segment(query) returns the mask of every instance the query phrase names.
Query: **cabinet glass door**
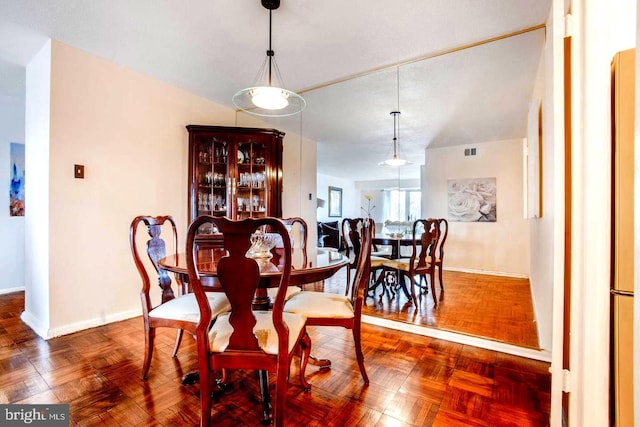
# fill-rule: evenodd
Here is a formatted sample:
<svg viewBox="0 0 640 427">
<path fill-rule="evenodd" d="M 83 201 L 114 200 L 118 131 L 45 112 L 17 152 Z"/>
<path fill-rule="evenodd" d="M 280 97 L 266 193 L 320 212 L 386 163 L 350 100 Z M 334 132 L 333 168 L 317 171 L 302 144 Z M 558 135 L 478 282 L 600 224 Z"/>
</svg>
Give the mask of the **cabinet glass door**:
<svg viewBox="0 0 640 427">
<path fill-rule="evenodd" d="M 266 215 L 267 207 L 269 202 L 267 188 L 267 166 L 269 149 L 265 143 L 254 140 L 240 140 L 237 144 L 237 166 L 236 189 L 236 218 L 241 219 L 249 217 L 262 217 Z"/>
<path fill-rule="evenodd" d="M 230 143 L 223 138 L 212 137 L 198 142 L 196 181 L 197 183 L 197 209 L 198 215 L 204 215 L 223 216 L 227 215 L 228 207 L 228 154 L 230 147 Z M 214 230 L 209 230 L 201 229 L 200 234 L 211 234 Z"/>
</svg>

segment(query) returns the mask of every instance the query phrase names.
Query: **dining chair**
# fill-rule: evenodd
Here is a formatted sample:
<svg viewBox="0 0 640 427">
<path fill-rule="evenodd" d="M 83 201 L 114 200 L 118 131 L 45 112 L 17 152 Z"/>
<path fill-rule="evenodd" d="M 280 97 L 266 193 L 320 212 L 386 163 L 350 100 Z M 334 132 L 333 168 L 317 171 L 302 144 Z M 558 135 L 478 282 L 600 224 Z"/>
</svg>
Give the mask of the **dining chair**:
<svg viewBox="0 0 640 427">
<path fill-rule="evenodd" d="M 307 325 L 320 326 L 337 326 L 352 330 L 354 341 L 357 362 L 364 383 L 369 385 L 369 379 L 365 368 L 361 340 L 361 320 L 365 289 L 370 279 L 370 257 L 372 245 L 373 220 L 368 218 L 363 220 L 362 225 L 359 229 L 361 248 L 359 255 L 354 279 L 347 296 L 330 293 L 307 291 L 303 291 L 296 295 L 286 302 L 284 311 L 305 316 L 307 320 Z"/>
<path fill-rule="evenodd" d="M 147 379 L 153 354 L 156 329 L 161 326 L 178 329 L 172 357 L 176 357 L 184 331 L 191 333 L 195 332 L 199 317 L 199 308 L 194 295 L 187 292 L 185 284 L 172 281 L 167 271 L 159 268 L 158 261 L 167 255 L 167 245 L 161 236 L 163 229 L 171 229 L 171 241 L 174 257 L 178 254 L 177 240 L 177 228 L 173 216 L 136 216 L 130 226 L 129 235 L 130 245 L 134 261 L 142 281 L 142 287 L 140 291 L 145 338 L 145 352 L 142 373 L 142 379 Z M 207 292 L 206 297 L 211 311 L 214 316 L 231 308 L 228 300 L 224 293 Z M 137 232 L 142 229 L 141 224 L 145 224 L 149 237 L 146 242 L 146 251 L 149 261 L 143 261 L 139 245 L 141 238 Z M 158 284 L 162 292 L 160 304 L 152 304 L 151 276 L 157 276 Z"/>
<path fill-rule="evenodd" d="M 308 261 L 307 252 L 307 223 L 303 218 L 299 217 L 283 218 L 282 221 L 288 229 L 292 244 L 292 250 L 298 249 L 302 258 L 301 265 L 306 266 Z M 287 287 L 287 292 L 285 298 L 287 300 L 302 290 L 299 286 L 292 285 Z M 270 288 L 266 290 L 269 297 L 272 301 L 274 301 L 278 288 Z"/>
<path fill-rule="evenodd" d="M 369 218 L 344 218 L 341 226 L 343 245 L 345 248 L 345 254 L 350 260 L 346 273 L 347 279 L 347 284 L 345 290 L 345 295 L 347 295 L 352 286 L 351 277 L 351 270 L 356 269 L 358 264 L 363 244 L 361 230 L 365 223 L 369 222 Z M 388 258 L 370 254 L 370 280 L 375 282 L 375 273 L 382 270 L 384 261 L 388 260 Z M 372 236 L 375 234 L 375 223 L 369 229 Z M 367 292 L 369 286 L 367 284 Z M 370 243 L 371 247 L 374 244 Z"/>
<path fill-rule="evenodd" d="M 214 372 L 233 369 L 254 369 L 258 371 L 262 395 L 264 422 L 270 421 L 267 415 L 271 408 L 267 372 L 275 372 L 276 377 L 273 422 L 276 427 L 284 426 L 286 392 L 290 366 L 294 354 L 300 353 L 300 382 L 306 392 L 311 386 L 303 376 L 309 356 L 311 342 L 306 330 L 306 320 L 304 316 L 283 311 L 286 292 L 291 272 L 291 244 L 286 226 L 278 218 L 245 219 L 237 222 L 224 217 L 200 216 L 193 221 L 188 230 L 186 251 L 189 280 L 196 298 L 200 312 L 200 319 L 195 331 L 200 385 L 201 415 L 200 426 L 211 425 L 211 395 Z M 202 224 L 214 224 L 222 234 L 226 253 L 217 263 L 216 270 L 221 286 L 231 305 L 230 312 L 214 317 L 203 288 L 197 262 L 197 254 L 194 249 L 197 230 Z M 267 246 L 255 245 L 260 239 L 251 239 L 265 227 L 272 233 L 279 235 L 282 241 L 283 249 L 277 268 L 271 261 L 272 254 Z M 251 309 L 254 298 L 259 286 L 276 285 L 278 290 L 271 311 L 259 311 Z"/>
<path fill-rule="evenodd" d="M 402 258 L 394 260 L 388 260 L 383 263 L 383 266 L 386 271 L 395 271 L 399 276 L 400 285 L 406 283 L 405 278 L 409 281 L 409 296 L 417 308 L 418 303 L 415 291 L 415 285 L 420 286 L 420 282 L 415 282 L 415 277 L 419 276 L 421 280 L 426 280 L 426 275 L 428 274 L 434 303 L 437 304 L 437 297 L 435 291 L 434 279 L 435 273 L 435 265 L 431 260 L 435 259 L 435 249 L 438 239 L 438 232 L 437 221 L 432 219 L 419 219 L 413 222 L 412 231 L 412 251 L 409 258 Z M 405 295 L 407 292 L 406 286 L 404 287 Z"/>
<path fill-rule="evenodd" d="M 438 272 L 438 278 L 441 290 L 444 290 L 443 285 L 443 277 L 442 273 L 444 254 L 444 245 L 446 241 L 448 234 L 448 221 L 444 218 L 429 218 L 432 220 L 436 221 L 438 229 L 438 240 L 435 249 L 435 259 L 433 262 L 437 268 Z"/>
</svg>

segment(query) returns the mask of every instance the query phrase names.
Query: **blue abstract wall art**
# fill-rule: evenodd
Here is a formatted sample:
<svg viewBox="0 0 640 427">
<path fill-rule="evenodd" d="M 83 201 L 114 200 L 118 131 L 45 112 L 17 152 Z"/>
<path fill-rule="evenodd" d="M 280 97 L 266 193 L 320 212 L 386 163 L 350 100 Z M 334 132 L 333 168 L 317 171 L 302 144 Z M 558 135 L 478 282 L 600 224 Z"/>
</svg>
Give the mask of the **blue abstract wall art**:
<svg viewBox="0 0 640 427">
<path fill-rule="evenodd" d="M 10 216 L 24 216 L 25 212 L 25 148 L 24 144 L 10 143 L 10 168 L 11 178 L 10 185 Z"/>
</svg>

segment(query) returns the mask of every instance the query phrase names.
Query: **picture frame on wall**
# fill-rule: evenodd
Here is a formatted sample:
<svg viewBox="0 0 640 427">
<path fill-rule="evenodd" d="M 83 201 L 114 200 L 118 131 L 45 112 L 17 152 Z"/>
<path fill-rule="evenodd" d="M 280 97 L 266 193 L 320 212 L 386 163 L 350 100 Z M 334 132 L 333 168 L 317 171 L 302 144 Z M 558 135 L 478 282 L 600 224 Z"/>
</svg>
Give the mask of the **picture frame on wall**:
<svg viewBox="0 0 640 427">
<path fill-rule="evenodd" d="M 328 217 L 342 217 L 342 190 L 341 188 L 329 186 L 329 190 L 328 198 L 329 202 Z"/>
<path fill-rule="evenodd" d="M 11 142 L 10 145 L 10 190 L 9 192 L 10 204 L 9 208 L 10 216 L 25 216 L 25 145 Z"/>
</svg>

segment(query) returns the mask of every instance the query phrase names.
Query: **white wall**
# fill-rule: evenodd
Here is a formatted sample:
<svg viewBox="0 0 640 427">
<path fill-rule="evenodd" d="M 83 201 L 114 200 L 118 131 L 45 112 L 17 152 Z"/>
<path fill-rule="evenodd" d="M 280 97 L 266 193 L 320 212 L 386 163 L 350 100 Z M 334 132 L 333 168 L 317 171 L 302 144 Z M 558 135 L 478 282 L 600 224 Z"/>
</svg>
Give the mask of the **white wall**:
<svg viewBox="0 0 640 427">
<path fill-rule="evenodd" d="M 27 150 L 41 150 L 37 161 L 43 164 L 42 171 L 30 184 L 39 189 L 43 216 L 27 220 L 29 248 L 27 252 L 31 283 L 26 292 L 38 297 L 38 303 L 26 304 L 25 320 L 42 336 L 50 337 L 140 314 L 139 290 L 140 280 L 132 261 L 128 241 L 128 228 L 133 217 L 140 214 L 172 214 L 178 223 L 181 247 L 187 227 L 187 182 L 188 136 L 185 126 L 189 124 L 234 125 L 236 119 L 234 111 L 57 42 L 52 41 L 49 58 L 45 53 L 27 68 L 27 103 L 35 100 L 32 114 L 27 114 Z M 85 179 L 74 179 L 73 164 L 85 164 Z M 47 90 L 48 81 L 43 70 L 51 69 L 51 88 Z M 41 110 L 50 93 L 50 111 Z M 50 119 L 50 132 L 42 131 L 46 121 Z M 284 178 L 286 184 L 290 172 L 285 167 Z M 45 230 L 40 223 L 48 223 Z"/>
<path fill-rule="evenodd" d="M 554 235 L 555 209 L 554 200 L 555 196 L 554 175 L 554 144 L 563 142 L 555 142 L 554 131 L 556 125 L 553 92 L 553 60 L 552 37 L 547 37 L 536 80 L 531 107 L 529 114 L 537 116 L 537 100 L 541 100 L 542 116 L 542 137 L 539 142 L 542 148 L 540 160 L 542 165 L 541 188 L 542 201 L 540 213 L 540 217 L 529 220 L 531 241 L 530 258 L 530 283 L 534 308 L 534 313 L 538 328 L 540 348 L 551 350 L 552 346 L 552 330 L 553 318 L 551 310 L 553 301 L 554 261 Z M 529 140 L 538 133 L 538 129 L 528 129 Z M 537 124 L 537 119 L 532 121 Z"/>
<path fill-rule="evenodd" d="M 9 213 L 9 187 L 11 170 L 10 159 L 10 142 L 24 144 L 24 133 L 25 107 L 24 98 L 18 98 L 0 93 L 0 270 L 4 278 L 0 283 L 0 294 L 24 289 L 24 227 L 25 221 L 24 217 L 12 217 Z"/>
<path fill-rule="evenodd" d="M 318 221 L 327 222 L 337 221 L 341 222 L 343 218 L 361 217 L 361 204 L 360 189 L 357 189 L 354 181 L 338 178 L 326 175 L 317 174 L 317 197 L 325 200 L 326 204 L 324 208 L 317 208 L 317 217 Z M 329 202 L 328 195 L 328 186 L 342 188 L 342 217 L 328 217 Z"/>
<path fill-rule="evenodd" d="M 497 223 L 449 222 L 449 232 L 447 242 L 446 268 L 529 277 L 529 231 L 527 222 L 523 217 L 523 194 L 522 139 L 513 140 L 481 143 L 473 145 L 477 150 L 477 157 L 464 157 L 464 150 L 467 146 L 427 149 L 425 159 L 425 188 L 423 188 L 423 212 L 426 217 L 447 217 L 447 180 L 452 179 L 485 178 L 495 177 L 497 185 Z"/>
<path fill-rule="evenodd" d="M 50 258 L 50 191 L 50 164 L 49 160 L 50 148 L 49 142 L 50 136 L 51 58 L 52 44 L 48 41 L 27 66 L 26 71 L 25 115 L 25 173 L 29 176 L 25 180 L 25 310 L 20 317 L 41 336 L 48 337 L 50 324 Z M 80 258 L 76 263 L 80 265 L 84 259 Z"/>
</svg>

